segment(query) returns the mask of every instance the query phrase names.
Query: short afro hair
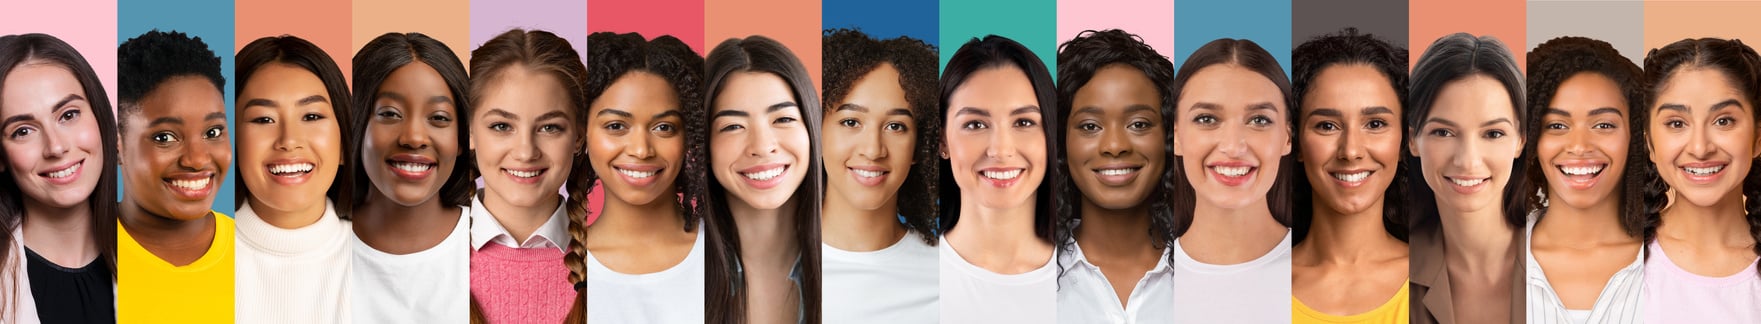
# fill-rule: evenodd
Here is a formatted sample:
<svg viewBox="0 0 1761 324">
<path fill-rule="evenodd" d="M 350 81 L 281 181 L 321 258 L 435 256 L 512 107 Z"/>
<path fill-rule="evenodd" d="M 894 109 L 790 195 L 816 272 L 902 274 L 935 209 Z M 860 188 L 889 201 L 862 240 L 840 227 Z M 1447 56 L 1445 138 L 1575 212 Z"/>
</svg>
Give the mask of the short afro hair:
<svg viewBox="0 0 1761 324">
<path fill-rule="evenodd" d="M 220 92 L 225 93 L 225 79 L 221 72 L 221 60 L 200 37 L 193 37 L 178 31 L 162 32 L 156 29 L 124 42 L 118 47 L 118 110 L 120 119 L 126 119 L 139 111 L 138 101 L 171 78 L 183 76 L 198 76 L 209 80 Z"/>
</svg>

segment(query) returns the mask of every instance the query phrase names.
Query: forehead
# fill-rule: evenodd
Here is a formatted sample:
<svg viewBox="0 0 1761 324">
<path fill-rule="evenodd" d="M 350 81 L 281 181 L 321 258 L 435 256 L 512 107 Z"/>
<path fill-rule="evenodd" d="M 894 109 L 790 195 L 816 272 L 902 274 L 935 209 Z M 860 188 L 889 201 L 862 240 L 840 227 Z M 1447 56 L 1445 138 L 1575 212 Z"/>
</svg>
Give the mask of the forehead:
<svg viewBox="0 0 1761 324">
<path fill-rule="evenodd" d="M 196 118 L 185 118 L 185 120 L 200 120 L 202 116 L 217 112 L 224 112 L 225 106 L 224 99 L 219 89 L 208 79 L 200 76 L 188 75 L 168 78 L 142 97 L 139 102 L 141 113 L 136 115 L 143 121 L 166 116 L 196 116 Z"/>
<path fill-rule="evenodd" d="M 1588 110 L 1606 107 L 1616 108 L 1624 111 L 1628 108 L 1623 92 L 1615 82 L 1603 74 L 1591 71 L 1583 71 L 1576 73 L 1559 83 L 1548 107 L 1565 110 Z"/>
<path fill-rule="evenodd" d="M 1006 111 L 1021 107 L 1038 106 L 1039 104 L 1033 85 L 1026 73 L 1014 65 L 1005 64 L 1000 66 L 983 68 L 975 71 L 948 96 L 949 114 L 964 108 L 976 108 L 995 111 Z"/>
<path fill-rule="evenodd" d="M 1252 104 L 1271 103 L 1282 111 L 1286 109 L 1281 89 L 1269 79 L 1254 71 L 1233 63 L 1222 63 L 1201 68 L 1184 84 L 1178 104 L 1183 111 L 1198 103 L 1207 103 L 1220 105 L 1227 109 L 1240 109 Z"/>
<path fill-rule="evenodd" d="M 1747 98 L 1728 74 L 1719 69 L 1693 66 L 1681 67 L 1663 83 L 1657 94 L 1654 106 L 1660 106 L 1664 104 L 1685 104 L 1692 110 L 1699 110 L 1708 109 L 1712 105 L 1726 100 L 1735 99 L 1744 104 L 1745 109 L 1753 109 Z"/>
<path fill-rule="evenodd" d="M 1475 74 L 1443 84 L 1428 115 L 1429 117 L 1445 119 L 1478 126 L 1482 122 L 1503 118 L 1516 122 L 1514 109 L 1510 96 L 1500 82 L 1490 77 L 1480 74 Z"/>
<path fill-rule="evenodd" d="M 678 99 L 674 87 L 666 80 L 660 76 L 649 72 L 637 70 L 628 72 L 614 80 L 605 90 L 589 107 L 593 110 L 612 108 L 626 111 L 643 110 L 678 110 Z"/>
<path fill-rule="evenodd" d="M 889 99 L 903 101 L 904 91 L 900 82 L 900 72 L 890 62 L 883 62 L 858 77 L 850 85 L 850 90 L 843 100 L 847 102 L 866 100 L 885 100 Z"/>
<path fill-rule="evenodd" d="M 1302 102 L 1302 106 L 1305 110 L 1315 108 L 1331 108 L 1347 110 L 1364 107 L 1378 106 L 1390 108 L 1398 112 L 1401 104 L 1390 80 L 1375 67 L 1365 64 L 1334 64 L 1325 67 L 1316 74 L 1309 89 Z"/>
<path fill-rule="evenodd" d="M 571 109 L 570 99 L 559 78 L 550 73 L 546 73 L 515 65 L 506 68 L 499 74 L 489 80 L 479 101 L 479 107 L 474 107 L 475 115 L 482 115 L 493 109 L 497 109 L 514 113 L 523 118 L 533 118 L 552 111 L 562 111 L 567 114 L 574 114 L 575 109 Z"/>
<path fill-rule="evenodd" d="M 70 70 L 63 66 L 42 61 L 27 61 L 11 70 L 4 79 L 0 81 L 0 112 L 25 112 L 44 109 L 71 94 L 84 95 L 82 86 Z"/>
<path fill-rule="evenodd" d="M 257 96 L 270 96 L 278 94 L 264 92 L 293 92 L 281 94 L 286 96 L 326 95 L 323 81 L 315 74 L 299 66 L 277 62 L 260 66 L 252 75 L 245 88 L 239 91 Z"/>
<path fill-rule="evenodd" d="M 732 73 L 726 76 L 719 92 L 713 102 L 713 111 L 734 110 L 740 110 L 752 112 L 764 112 L 773 104 L 795 101 L 794 94 L 787 82 L 780 76 L 768 72 L 746 71 Z"/>
<path fill-rule="evenodd" d="M 1159 106 L 1160 92 L 1146 74 L 1132 66 L 1121 63 L 1112 63 L 1097 69 L 1087 82 L 1075 92 L 1071 102 L 1077 107 L 1097 105 L 1111 107 L 1129 104 L 1142 104 L 1154 106 Z"/>
</svg>

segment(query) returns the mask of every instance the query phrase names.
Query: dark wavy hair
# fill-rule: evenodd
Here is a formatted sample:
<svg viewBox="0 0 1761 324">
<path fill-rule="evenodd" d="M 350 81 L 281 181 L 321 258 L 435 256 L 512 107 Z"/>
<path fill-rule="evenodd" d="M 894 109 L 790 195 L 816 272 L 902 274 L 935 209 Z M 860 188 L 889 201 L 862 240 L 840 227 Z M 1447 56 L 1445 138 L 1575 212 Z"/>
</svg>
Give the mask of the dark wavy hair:
<svg viewBox="0 0 1761 324">
<path fill-rule="evenodd" d="M 528 71 L 554 76 L 568 96 L 569 110 L 574 113 L 571 122 L 577 130 L 586 124 L 588 102 L 584 96 L 588 72 L 578 53 L 567 40 L 547 31 L 512 29 L 496 36 L 473 50 L 469 65 L 471 73 L 469 93 L 483 93 L 500 79 L 501 74 L 511 68 L 522 68 Z M 568 214 L 571 239 L 566 251 L 570 254 L 585 254 L 583 225 L 586 214 L 586 192 L 591 182 L 568 181 L 563 189 L 570 193 L 564 205 Z M 581 268 L 581 264 L 568 264 L 574 258 L 565 258 L 564 263 L 572 270 L 568 280 L 579 288 L 585 280 L 585 271 L 573 271 Z M 574 171 L 588 166 L 584 153 L 571 156 L 571 178 Z M 472 112 L 480 106 L 483 96 L 470 96 L 466 111 Z M 578 296 L 569 313 L 584 312 Z M 481 318 L 480 308 L 473 307 L 472 318 Z M 585 136 L 582 131 L 575 140 L 583 143 Z M 582 289 L 576 289 L 577 296 L 582 293 Z M 474 295 L 471 304 L 477 305 Z"/>
<path fill-rule="evenodd" d="M 101 134 L 117 134 L 117 120 L 113 117 L 109 99 L 95 71 L 77 50 L 67 43 L 54 36 L 42 34 L 0 36 L 0 80 L 5 80 L 18 66 L 39 62 L 63 66 L 80 82 L 84 99 L 88 102 L 90 117 L 96 120 Z M 101 164 L 95 164 L 95 170 L 101 170 L 98 182 L 86 204 L 91 213 L 89 225 L 91 234 L 99 253 L 98 260 L 114 277 L 116 272 L 116 226 L 119 204 L 113 197 L 117 196 L 117 170 L 113 167 L 119 163 L 118 138 L 114 136 L 100 136 L 104 156 Z M 23 264 L 11 264 L 13 244 L 22 244 L 22 238 L 12 237 L 12 233 L 22 225 L 26 211 L 24 205 L 27 198 L 13 181 L 0 181 L 0 273 L 23 270 Z M 15 316 L 18 291 L 0 291 L 8 302 L 0 302 L 0 318 Z M 0 279 L 7 281 L 3 286 L 11 290 L 20 287 L 11 275 Z M 6 153 L 0 150 L 0 160 L 4 160 Z M 19 171 L 8 169 L 0 173 Z"/>
<path fill-rule="evenodd" d="M 178 31 L 162 32 L 155 29 L 136 37 L 129 39 L 118 47 L 118 120 L 130 118 L 141 110 L 138 101 L 170 79 L 182 76 L 197 76 L 211 82 L 220 93 L 226 93 L 225 80 L 220 67 L 221 60 L 200 37 L 193 37 Z M 127 123 L 118 123 L 121 128 Z"/>
<path fill-rule="evenodd" d="M 1508 204 L 1522 204 L 1529 210 L 1542 210 L 1551 194 L 1543 171 L 1546 167 L 1537 152 L 1541 133 L 1545 131 L 1543 120 L 1560 85 L 1569 78 L 1584 73 L 1594 73 L 1608 78 L 1616 83 L 1628 109 L 1628 126 L 1626 130 L 1632 142 L 1643 141 L 1644 124 L 1639 118 L 1645 94 L 1640 84 L 1642 72 L 1639 66 L 1621 55 L 1616 48 L 1604 41 L 1581 37 L 1558 37 L 1542 43 L 1527 54 L 1527 94 L 1528 114 L 1524 116 L 1525 138 L 1524 156 L 1535 157 L 1523 160 L 1520 168 L 1526 170 L 1521 175 L 1527 178 L 1526 186 L 1517 190 L 1522 193 L 1542 193 L 1538 195 L 1525 194 L 1527 201 L 1512 201 Z M 1619 208 L 1619 214 L 1615 215 L 1626 234 L 1632 237 L 1641 237 L 1645 226 L 1643 186 L 1631 185 L 1632 179 L 1640 179 L 1644 173 L 1643 168 L 1655 168 L 1649 163 L 1649 153 L 1646 145 L 1628 145 L 1630 151 L 1623 157 L 1627 162 L 1614 192 Z"/>
<path fill-rule="evenodd" d="M 356 109 L 351 110 L 351 124 L 345 126 L 363 138 L 373 115 L 375 101 L 380 98 L 380 88 L 394 71 L 413 63 L 421 63 L 435 70 L 447 87 L 453 99 L 452 104 L 459 113 L 454 114 L 459 148 L 468 148 L 470 115 L 465 112 L 470 101 L 469 80 L 463 63 L 446 44 L 420 33 L 387 33 L 374 38 L 358 51 L 353 58 L 353 95 L 351 103 Z M 475 189 L 476 168 L 472 157 L 466 152 L 454 159 L 454 169 L 442 186 L 437 196 L 443 204 L 453 206 L 467 206 Z M 356 181 L 350 189 L 353 202 L 364 202 L 371 190 L 377 190 L 366 175 L 361 150 L 357 149 L 345 152 L 346 158 L 353 166 L 350 172 Z"/>
<path fill-rule="evenodd" d="M 1408 137 L 1420 136 L 1417 128 L 1430 114 L 1442 89 L 1451 82 L 1477 75 L 1489 77 L 1501 83 L 1510 98 L 1515 117 L 1527 116 L 1527 102 L 1525 98 L 1524 78 L 1511 51 L 1497 38 L 1490 36 L 1477 37 L 1466 33 L 1456 33 L 1437 39 L 1419 59 L 1412 71 L 1409 95 L 1403 120 Z M 1415 227 L 1421 226 L 1432 227 L 1440 226 L 1435 194 L 1424 182 L 1419 157 L 1414 153 L 1400 163 L 1413 166 L 1407 169 L 1410 192 L 1405 195 L 1410 201 L 1409 210 L 1410 224 Z M 1525 194 L 1518 189 L 1528 187 L 1527 178 L 1512 173 L 1509 182 L 1502 190 L 1503 212 L 1507 225 L 1514 229 L 1521 229 L 1526 222 Z M 1517 125 L 1518 136 L 1526 136 L 1525 125 Z M 1517 162 L 1534 158 L 1526 153 L 1517 156 Z"/>
<path fill-rule="evenodd" d="M 1761 56 L 1752 48 L 1738 40 L 1730 40 L 1715 38 L 1684 39 L 1650 51 L 1644 61 L 1643 87 L 1646 91 L 1644 109 L 1635 109 L 1635 115 L 1640 116 L 1641 125 L 1647 125 L 1660 90 L 1667 85 L 1676 72 L 1689 68 L 1705 68 L 1718 70 L 1726 76 L 1731 85 L 1738 89 L 1750 104 L 1761 103 Z M 1667 195 L 1670 186 L 1662 180 L 1654 164 L 1642 163 L 1649 166 L 1639 179 L 1645 203 L 1645 225 L 1642 237 L 1648 243 L 1655 239 L 1657 228 L 1662 225 L 1661 210 L 1669 203 Z M 1761 242 L 1761 168 L 1751 167 L 1745 176 L 1741 187 L 1745 198 L 1744 207 L 1750 234 L 1757 242 Z M 1761 121 L 1761 111 L 1751 107 L 1750 112 L 1754 118 Z M 1757 254 L 1761 254 L 1761 243 L 1751 247 Z"/>
<path fill-rule="evenodd" d="M 738 72 L 760 72 L 774 74 L 788 83 L 803 115 L 811 146 L 806 177 L 791 198 L 798 203 L 795 213 L 796 242 L 800 248 L 801 286 L 805 322 L 816 324 L 821 322 L 820 219 L 824 184 L 819 135 L 822 116 L 820 105 L 813 83 L 801 61 L 784 45 L 764 36 L 751 36 L 746 38 L 731 38 L 718 45 L 707 57 L 706 95 L 702 106 L 686 111 L 696 123 L 687 127 L 687 142 L 701 159 L 700 164 L 708 162 L 711 150 L 708 146 L 713 99 L 718 96 L 727 77 Z M 744 323 L 747 312 L 747 294 L 741 266 L 740 243 L 736 223 L 729 209 L 727 192 L 718 181 L 707 179 L 705 189 L 687 197 L 707 207 L 704 216 L 708 230 L 708 250 L 706 310 L 709 323 Z"/>
<path fill-rule="evenodd" d="M 939 82 L 940 94 L 938 105 L 943 118 L 953 111 L 948 101 L 952 94 L 962 86 L 972 74 L 985 69 L 1012 67 L 1022 70 L 1032 84 L 1042 116 L 1042 128 L 1047 134 L 1047 174 L 1036 190 L 1034 225 L 1036 236 L 1048 242 L 1055 240 L 1055 226 L 1059 208 L 1074 208 L 1058 202 L 1059 190 L 1056 184 L 1064 182 L 1065 172 L 1056 167 L 1064 157 L 1061 144 L 1051 140 L 1058 137 L 1061 116 L 1047 108 L 1056 104 L 1056 91 L 1051 73 L 1034 53 L 1016 41 L 1002 36 L 988 35 L 981 38 L 973 38 L 960 47 L 947 62 Z M 939 203 L 950 208 L 941 208 L 939 217 L 940 231 L 944 234 L 955 227 L 960 217 L 960 189 L 953 176 L 950 162 L 943 158 L 939 163 L 940 173 Z M 938 140 L 946 144 L 946 134 Z"/>
<path fill-rule="evenodd" d="M 1100 31 L 1088 30 L 1061 45 L 1057 59 L 1057 115 L 1065 120 L 1057 126 L 1060 130 L 1068 128 L 1069 118 L 1073 110 L 1075 94 L 1081 89 L 1104 67 L 1120 65 L 1139 71 L 1155 86 L 1160 97 L 1157 108 L 1164 121 L 1172 116 L 1174 107 L 1172 87 L 1174 69 L 1171 60 L 1157 52 L 1136 35 L 1117 29 Z M 1161 157 L 1164 167 L 1162 174 L 1155 175 L 1156 185 L 1141 204 L 1147 207 L 1150 227 L 1143 229 L 1157 248 L 1168 248 L 1173 240 L 1172 227 L 1174 212 L 1169 204 L 1172 187 L 1170 180 L 1175 167 L 1169 153 Z M 1054 184 L 1060 189 L 1059 204 L 1072 206 L 1059 211 L 1054 242 L 1062 253 L 1075 249 L 1068 242 L 1074 239 L 1075 228 L 1083 216 L 1079 204 L 1084 194 L 1071 178 L 1066 176 L 1061 183 Z M 1164 152 L 1172 152 L 1172 133 L 1164 131 L 1162 138 Z M 1070 170 L 1068 158 L 1059 158 L 1055 167 L 1061 170 Z M 1069 134 L 1061 131 L 1052 141 L 1060 145 L 1064 144 Z"/>
<path fill-rule="evenodd" d="M 1302 124 L 1301 104 L 1314 86 L 1315 79 L 1327 68 L 1356 65 L 1363 65 L 1373 68 L 1386 78 L 1401 104 L 1407 102 L 1408 77 L 1407 72 L 1408 50 L 1391 44 L 1373 34 L 1361 33 L 1355 28 L 1345 28 L 1338 33 L 1319 36 L 1300 45 L 1292 51 L 1293 100 L 1299 107 L 1292 110 L 1289 120 L 1294 127 L 1300 128 Z M 1393 183 L 1383 191 L 1382 226 L 1392 236 L 1403 241 L 1407 240 L 1407 224 L 1402 212 L 1403 202 L 1397 198 L 1407 191 L 1406 172 L 1414 166 L 1397 161 Z M 1293 243 L 1305 240 L 1313 220 L 1314 192 L 1306 176 L 1294 176 L 1292 180 L 1295 193 L 1292 197 Z M 1398 150 L 1402 156 L 1407 155 L 1408 138 L 1403 132 Z M 1292 155 L 1301 156 L 1302 145 L 1294 145 Z M 1297 131 L 1298 139 L 1305 132 Z"/>
<path fill-rule="evenodd" d="M 272 64 L 286 64 L 296 66 L 314 74 L 322 83 L 334 112 L 334 117 L 340 131 L 344 155 L 358 151 L 359 132 L 351 128 L 354 112 L 351 106 L 348 85 L 340 69 L 326 53 L 314 44 L 295 36 L 283 35 L 256 39 L 242 48 L 235 57 L 235 91 L 242 91 L 260 68 Z M 351 191 L 358 179 L 353 172 L 340 169 L 325 196 L 333 201 L 336 215 L 347 220 L 355 202 Z M 243 207 L 253 195 L 248 186 L 240 185 L 236 190 L 242 199 L 235 199 L 235 208 Z M 233 177 L 241 184 L 245 184 L 242 172 L 234 172 Z M 345 158 L 343 165 L 354 165 L 359 163 L 347 163 Z M 234 109 L 244 109 L 244 105 L 237 105 Z"/>
<path fill-rule="evenodd" d="M 842 104 L 856 82 L 885 63 L 893 66 L 900 74 L 900 85 L 912 112 L 916 140 L 910 171 L 899 190 L 896 202 L 898 213 L 903 216 L 906 230 L 921 234 L 925 242 L 933 246 L 939 241 L 935 230 L 939 205 L 934 203 L 937 194 L 938 156 L 942 124 L 941 115 L 936 112 L 938 56 L 936 47 L 920 40 L 906 36 L 884 40 L 877 40 L 859 30 L 849 29 L 827 29 L 823 36 L 822 45 L 824 57 L 822 113 L 833 111 Z"/>
<path fill-rule="evenodd" d="M 1187 82 L 1202 68 L 1222 64 L 1234 64 L 1255 72 L 1266 78 L 1280 89 L 1287 115 L 1294 115 L 1294 99 L 1291 85 L 1282 68 L 1271 54 L 1251 40 L 1222 38 L 1207 43 L 1192 53 L 1178 69 L 1171 87 L 1174 91 L 1174 102 L 1178 102 Z M 1174 209 L 1173 237 L 1180 237 L 1189 229 L 1193 221 L 1196 205 L 1197 194 L 1182 166 L 1184 157 L 1172 156 L 1172 205 Z M 1287 154 L 1280 158 L 1280 163 L 1273 185 L 1266 195 L 1268 207 L 1274 220 L 1288 228 L 1292 223 L 1290 214 L 1292 177 L 1296 177 L 1296 154 Z M 1168 125 L 1177 125 L 1180 118 L 1178 106 L 1164 122 Z M 1296 131 L 1295 124 L 1287 122 L 1286 131 L 1294 137 Z"/>
</svg>

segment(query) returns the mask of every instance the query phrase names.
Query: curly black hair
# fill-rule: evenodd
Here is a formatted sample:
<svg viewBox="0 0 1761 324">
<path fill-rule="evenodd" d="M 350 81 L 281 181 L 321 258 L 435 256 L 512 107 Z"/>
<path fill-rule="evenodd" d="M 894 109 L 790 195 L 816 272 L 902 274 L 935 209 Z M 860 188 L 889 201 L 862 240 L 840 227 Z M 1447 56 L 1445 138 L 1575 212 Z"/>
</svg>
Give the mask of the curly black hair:
<svg viewBox="0 0 1761 324">
<path fill-rule="evenodd" d="M 1761 57 L 1755 50 L 1739 41 L 1714 38 L 1683 39 L 1649 52 L 1644 61 L 1643 87 L 1646 92 L 1644 109 L 1637 109 L 1635 115 L 1640 116 L 1640 121 L 1647 121 L 1652 113 L 1652 108 L 1658 105 L 1656 96 L 1676 72 L 1690 68 L 1704 68 L 1715 69 L 1723 73 L 1751 104 L 1761 101 Z M 1652 166 L 1639 179 L 1646 205 L 1644 209 L 1646 222 L 1642 237 L 1648 243 L 1655 239 L 1657 228 L 1662 225 L 1661 211 L 1669 202 L 1669 185 L 1662 180 L 1653 164 L 1646 164 Z M 1745 198 L 1745 212 L 1750 234 L 1757 242 L 1761 242 L 1761 168 L 1751 166 L 1740 186 Z M 1761 110 L 1750 109 L 1752 116 L 1761 121 Z M 1761 254 L 1761 243 L 1751 247 L 1756 254 Z"/>
<path fill-rule="evenodd" d="M 351 111 L 351 125 L 344 125 L 358 134 L 365 134 L 373 114 L 373 104 L 379 97 L 380 88 L 394 71 L 412 63 L 421 63 L 435 70 L 446 85 L 453 98 L 453 105 L 458 112 L 454 116 L 459 148 L 468 148 L 470 141 L 470 114 L 465 113 L 470 101 L 468 76 L 463 63 L 446 44 L 420 33 L 387 33 L 372 39 L 353 56 L 353 106 L 359 108 Z M 459 154 L 455 159 L 453 172 L 448 175 L 437 196 L 443 204 L 451 206 L 468 206 L 476 186 L 475 181 L 477 169 L 469 152 Z M 361 162 L 361 149 L 347 151 L 345 161 L 355 162 L 350 172 L 357 180 L 350 190 L 353 201 L 363 202 L 374 187 Z"/>
<path fill-rule="evenodd" d="M 1408 98 L 1403 115 L 1403 122 L 1408 138 L 1417 136 L 1417 129 L 1430 114 L 1442 89 L 1452 82 L 1475 75 L 1482 75 L 1498 81 L 1510 98 L 1515 116 L 1527 116 L 1527 109 L 1523 76 L 1512 52 L 1499 40 L 1492 36 L 1475 36 L 1465 33 L 1456 33 L 1438 38 L 1418 60 L 1412 71 Z M 1420 161 L 1415 152 L 1399 163 L 1413 166 L 1408 171 L 1409 190 L 1401 196 L 1408 199 L 1409 227 L 1439 228 L 1440 224 L 1435 194 L 1424 182 Z M 1511 176 L 1501 194 L 1503 206 L 1498 206 L 1510 228 L 1521 229 L 1526 222 L 1526 205 L 1521 203 L 1524 193 L 1516 189 L 1526 187 L 1526 177 Z M 1526 136 L 1525 125 L 1517 125 L 1518 136 Z M 1525 154 L 1517 156 L 1517 162 L 1533 158 Z"/>
<path fill-rule="evenodd" d="M 118 48 L 118 110 L 119 120 L 127 119 L 140 111 L 139 101 L 169 79 L 182 76 L 198 76 L 209 80 L 222 95 L 226 92 L 225 79 L 221 72 L 221 60 L 200 37 L 193 37 L 178 31 L 162 32 L 155 29 L 136 37 L 126 40 Z M 128 124 L 118 122 L 119 126 Z"/>
<path fill-rule="evenodd" d="M 842 104 L 856 82 L 885 63 L 899 71 L 901 87 L 912 112 L 916 141 L 912 157 L 913 163 L 896 200 L 897 210 L 905 219 L 904 224 L 907 230 L 919 233 L 928 244 L 935 245 L 939 240 L 935 232 L 939 205 L 935 204 L 938 188 L 940 136 L 943 122 L 936 106 L 938 98 L 937 85 L 938 56 L 936 47 L 920 40 L 906 36 L 884 40 L 877 40 L 859 30 L 849 29 L 827 29 L 823 36 L 823 111 L 829 113 Z"/>
<path fill-rule="evenodd" d="M 335 121 L 341 131 L 342 152 L 357 152 L 359 133 L 350 127 L 353 116 L 348 85 L 342 73 L 331 57 L 315 44 L 295 36 L 283 35 L 256 39 L 242 48 L 235 57 L 236 65 L 235 91 L 244 89 L 258 69 L 273 63 L 293 65 L 313 74 L 320 80 L 326 90 L 326 96 L 333 109 Z M 352 172 L 338 172 L 326 195 L 336 207 L 334 211 L 341 218 L 348 219 L 355 201 L 350 190 L 358 180 Z M 242 208 L 253 195 L 247 185 L 241 185 L 236 190 L 243 199 L 236 199 L 234 208 Z M 244 172 L 234 172 L 233 176 L 238 183 L 244 184 Z M 343 162 L 345 168 L 352 163 Z M 242 105 L 233 109 L 243 109 Z"/>
<path fill-rule="evenodd" d="M 632 72 L 648 72 L 663 78 L 674 87 L 680 107 L 696 107 L 704 104 L 702 91 L 704 60 L 685 43 L 670 35 L 660 36 L 651 41 L 638 33 L 595 32 L 588 36 L 586 99 L 590 104 L 601 96 L 616 80 Z M 686 163 L 674 183 L 675 189 L 682 193 L 694 191 L 708 181 L 705 163 Z M 681 204 L 684 226 L 681 230 L 687 232 L 694 231 L 701 216 L 701 204 Z M 592 183 L 600 179 L 589 163 L 573 170 L 571 182 Z M 683 113 L 685 127 L 699 124 L 694 118 L 699 116 Z M 695 151 L 688 151 L 684 161 L 707 161 L 707 157 L 691 155 Z M 701 141 L 686 141 L 690 143 L 707 143 L 706 137 Z"/>
<path fill-rule="evenodd" d="M 1407 64 L 1409 56 L 1407 49 L 1395 46 L 1372 34 L 1361 33 L 1355 28 L 1346 28 L 1337 33 L 1319 36 L 1305 42 L 1292 51 L 1292 84 L 1293 101 L 1301 105 L 1322 71 L 1332 67 L 1352 65 L 1365 65 L 1373 68 L 1387 78 L 1398 99 L 1397 105 L 1406 103 L 1408 84 Z M 1404 202 L 1399 198 L 1407 189 L 1407 170 L 1415 166 L 1396 162 L 1394 181 L 1384 190 L 1382 214 L 1384 229 L 1391 235 L 1403 241 L 1407 240 L 1407 224 L 1402 212 Z M 1294 193 L 1292 200 L 1293 242 L 1302 242 L 1313 221 L 1313 196 L 1312 185 L 1305 176 L 1297 176 L 1292 178 Z M 1302 109 L 1297 108 L 1289 116 L 1291 125 L 1302 125 Z M 1402 156 L 1406 155 L 1408 137 L 1402 133 L 1399 150 Z M 1294 145 L 1292 155 L 1300 156 L 1302 149 L 1301 145 Z M 1299 131 L 1298 138 L 1304 133 Z"/>
<path fill-rule="evenodd" d="M 1159 100 L 1158 111 L 1164 120 L 1171 118 L 1175 104 L 1171 86 L 1174 76 L 1173 64 L 1169 58 L 1157 52 L 1136 35 L 1117 29 L 1099 31 L 1087 30 L 1061 45 L 1057 55 L 1057 115 L 1064 118 L 1059 128 L 1068 129 L 1069 118 L 1073 110 L 1075 94 L 1081 89 L 1104 67 L 1122 65 L 1142 72 L 1158 90 Z M 1162 174 L 1155 175 L 1156 185 L 1143 203 L 1149 211 L 1150 226 L 1145 231 L 1157 248 L 1167 248 L 1173 240 L 1172 224 L 1175 213 L 1170 205 L 1174 165 L 1171 155 L 1164 153 Z M 1075 248 L 1067 243 L 1074 238 L 1075 228 L 1082 217 L 1081 208 L 1071 207 L 1059 211 L 1054 242 L 1061 251 L 1069 251 Z M 1084 194 L 1070 177 L 1065 177 L 1061 183 L 1056 184 L 1061 190 L 1058 200 L 1060 205 L 1077 205 Z M 1163 131 L 1164 152 L 1172 152 L 1172 133 Z M 1052 141 L 1063 146 L 1068 136 L 1067 132 L 1061 132 Z M 1069 160 L 1061 157 L 1055 167 L 1069 171 Z"/>
<path fill-rule="evenodd" d="M 1640 85 L 1642 72 L 1639 66 L 1623 56 L 1610 44 L 1604 41 L 1581 37 L 1558 37 L 1542 43 L 1529 52 L 1527 62 L 1527 77 L 1528 115 L 1524 116 L 1525 136 L 1524 155 L 1536 158 L 1525 159 L 1520 167 L 1527 180 L 1526 187 L 1518 189 L 1524 193 L 1541 193 L 1541 195 L 1525 195 L 1526 201 L 1514 201 L 1509 203 L 1525 205 L 1529 210 L 1543 210 L 1550 194 L 1543 170 L 1546 166 L 1537 152 L 1540 135 L 1544 130 L 1543 120 L 1552 100 L 1561 84 L 1571 77 L 1585 73 L 1599 74 L 1612 80 L 1618 86 L 1629 112 L 1627 132 L 1631 141 L 1643 140 L 1643 123 L 1636 112 L 1643 109 L 1644 90 Z M 1641 178 L 1645 168 L 1655 168 L 1649 162 L 1648 146 L 1644 145 L 1629 145 L 1629 152 L 1623 157 L 1627 162 L 1614 193 L 1619 205 L 1618 219 L 1623 230 L 1631 237 L 1641 237 L 1645 226 L 1644 205 L 1642 186 L 1631 185 L 1632 181 Z"/>
</svg>

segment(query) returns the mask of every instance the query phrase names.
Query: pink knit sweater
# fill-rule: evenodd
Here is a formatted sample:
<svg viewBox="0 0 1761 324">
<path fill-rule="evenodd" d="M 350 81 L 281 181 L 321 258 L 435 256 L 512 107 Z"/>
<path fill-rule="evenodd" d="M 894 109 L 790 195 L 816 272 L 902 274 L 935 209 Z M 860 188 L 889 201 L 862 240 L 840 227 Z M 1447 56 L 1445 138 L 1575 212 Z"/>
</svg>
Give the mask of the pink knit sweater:
<svg viewBox="0 0 1761 324">
<path fill-rule="evenodd" d="M 576 294 L 568 280 L 570 271 L 563 263 L 564 253 L 554 247 L 536 248 L 514 248 L 492 243 L 484 246 L 471 255 L 470 268 L 471 294 L 482 309 L 484 317 L 490 323 L 557 323 L 562 321 L 566 316 Z"/>
</svg>

